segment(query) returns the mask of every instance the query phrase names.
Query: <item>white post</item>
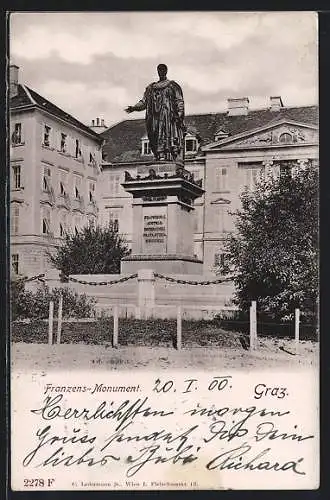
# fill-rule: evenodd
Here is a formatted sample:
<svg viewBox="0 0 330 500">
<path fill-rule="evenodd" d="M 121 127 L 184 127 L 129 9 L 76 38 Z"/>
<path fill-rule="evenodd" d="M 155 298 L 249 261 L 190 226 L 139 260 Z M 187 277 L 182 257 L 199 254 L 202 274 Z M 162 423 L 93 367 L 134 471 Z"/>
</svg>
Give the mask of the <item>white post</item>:
<svg viewBox="0 0 330 500">
<path fill-rule="evenodd" d="M 138 279 L 137 277 L 138 285 L 138 305 L 140 309 L 140 314 L 142 319 L 147 319 L 152 316 L 153 309 L 155 306 L 155 280 L 154 271 L 151 269 L 139 269 L 138 272 Z"/>
<path fill-rule="evenodd" d="M 182 310 L 181 306 L 178 306 L 177 309 L 177 339 L 176 346 L 177 350 L 179 350 L 181 349 L 182 341 Z"/>
<path fill-rule="evenodd" d="M 135 319 L 141 319 L 141 311 L 139 306 L 136 306 L 135 309 Z"/>
<path fill-rule="evenodd" d="M 118 306 L 116 305 L 114 306 L 113 317 L 113 347 L 117 347 L 118 345 Z"/>
<path fill-rule="evenodd" d="M 57 331 L 57 336 L 56 343 L 60 345 L 61 339 L 62 319 L 63 303 L 63 297 L 61 294 L 59 298 L 58 310 L 58 314 Z"/>
<path fill-rule="evenodd" d="M 49 309 L 48 328 L 48 344 L 50 344 L 51 345 L 53 341 L 53 322 L 54 306 L 54 302 L 52 301 L 50 301 L 49 305 Z"/>
<path fill-rule="evenodd" d="M 250 312 L 250 350 L 254 350 L 256 348 L 257 340 L 257 331 L 256 310 L 256 301 L 252 301 L 251 303 Z"/>
<path fill-rule="evenodd" d="M 301 309 L 297 308 L 295 310 L 295 341 L 297 345 L 299 342 L 299 337 L 300 319 L 300 310 Z"/>
</svg>

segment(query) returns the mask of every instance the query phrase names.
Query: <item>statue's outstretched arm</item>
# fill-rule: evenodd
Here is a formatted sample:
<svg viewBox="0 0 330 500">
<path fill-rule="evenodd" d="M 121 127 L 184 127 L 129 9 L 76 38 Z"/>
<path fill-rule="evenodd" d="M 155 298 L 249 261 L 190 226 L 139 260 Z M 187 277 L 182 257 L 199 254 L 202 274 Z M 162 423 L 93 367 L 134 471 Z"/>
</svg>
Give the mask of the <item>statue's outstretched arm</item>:
<svg viewBox="0 0 330 500">
<path fill-rule="evenodd" d="M 134 111 L 141 111 L 145 109 L 146 109 L 146 91 L 142 99 L 139 101 L 133 106 L 129 106 L 124 110 L 128 113 L 130 113 Z"/>
</svg>

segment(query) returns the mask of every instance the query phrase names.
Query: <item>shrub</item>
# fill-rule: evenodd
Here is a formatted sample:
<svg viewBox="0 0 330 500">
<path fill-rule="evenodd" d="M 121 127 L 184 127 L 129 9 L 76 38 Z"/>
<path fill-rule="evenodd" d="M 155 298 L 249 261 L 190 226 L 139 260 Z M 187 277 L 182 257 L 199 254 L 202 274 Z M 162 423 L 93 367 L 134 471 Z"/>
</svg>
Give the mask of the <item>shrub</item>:
<svg viewBox="0 0 330 500">
<path fill-rule="evenodd" d="M 95 315 L 95 309 L 96 299 L 88 297 L 84 294 L 80 295 L 75 291 L 73 291 L 68 288 L 56 288 L 50 291 L 47 285 L 43 285 L 34 293 L 24 290 L 24 281 L 11 282 L 11 308 L 12 320 L 21 319 L 44 319 L 48 318 L 49 310 L 49 302 L 54 301 L 55 309 L 58 303 L 61 293 L 63 297 L 63 317 L 85 318 Z"/>
<path fill-rule="evenodd" d="M 225 246 L 227 254 L 226 265 L 219 266 L 219 272 L 225 273 L 231 270 L 236 290 L 236 303 L 241 310 L 248 310 L 251 300 L 258 300 L 258 312 L 263 312 L 275 322 L 292 320 L 295 308 L 299 307 L 307 323 L 313 323 L 317 321 L 319 277 L 318 260 L 319 255 L 318 214 L 318 191 L 319 187 L 318 172 L 313 161 L 309 161 L 304 170 L 294 163 L 291 167 L 300 168 L 299 175 L 290 175 L 289 165 L 279 163 L 277 167 L 280 171 L 280 175 L 273 178 L 266 178 L 258 183 L 253 191 L 244 191 L 241 196 L 241 207 L 235 214 L 235 232 L 228 236 Z"/>
<path fill-rule="evenodd" d="M 62 245 L 58 247 L 54 253 L 49 252 L 48 257 L 53 266 L 61 271 L 66 275 L 73 274 L 115 274 L 120 272 L 120 267 L 121 259 L 129 254 L 129 251 L 125 240 L 120 234 L 115 226 L 111 225 L 105 228 L 99 227 L 85 227 L 76 234 L 66 234 Z"/>
</svg>

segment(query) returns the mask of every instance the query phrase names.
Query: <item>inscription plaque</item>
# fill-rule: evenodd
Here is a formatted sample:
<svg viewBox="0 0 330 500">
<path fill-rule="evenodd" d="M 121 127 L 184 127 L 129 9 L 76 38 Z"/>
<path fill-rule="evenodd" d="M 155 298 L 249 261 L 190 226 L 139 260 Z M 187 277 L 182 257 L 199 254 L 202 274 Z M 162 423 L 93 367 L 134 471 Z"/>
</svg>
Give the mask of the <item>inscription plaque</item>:
<svg viewBox="0 0 330 500">
<path fill-rule="evenodd" d="M 149 207 L 145 207 L 143 213 L 143 245 L 144 253 L 153 254 L 161 254 L 166 253 L 167 233 L 167 220 L 166 211 L 163 207 L 159 207 L 161 210 L 157 210 L 158 207 L 152 207 L 148 210 Z"/>
</svg>

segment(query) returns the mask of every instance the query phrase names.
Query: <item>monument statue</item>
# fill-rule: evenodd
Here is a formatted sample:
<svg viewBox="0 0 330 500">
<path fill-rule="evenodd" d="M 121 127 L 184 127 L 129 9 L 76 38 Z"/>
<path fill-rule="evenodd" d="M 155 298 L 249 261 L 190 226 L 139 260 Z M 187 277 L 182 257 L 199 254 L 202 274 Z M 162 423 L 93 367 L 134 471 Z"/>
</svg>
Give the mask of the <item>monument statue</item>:
<svg viewBox="0 0 330 500">
<path fill-rule="evenodd" d="M 167 66 L 164 64 L 158 64 L 157 69 L 160 81 L 154 82 L 147 86 L 143 97 L 138 103 L 133 106 L 129 106 L 124 110 L 128 113 L 135 111 L 146 110 L 146 126 L 150 147 L 156 161 L 163 160 L 169 160 L 183 162 L 184 156 L 184 136 L 186 132 L 184 121 L 184 103 L 182 89 L 175 81 L 167 79 Z"/>
</svg>

